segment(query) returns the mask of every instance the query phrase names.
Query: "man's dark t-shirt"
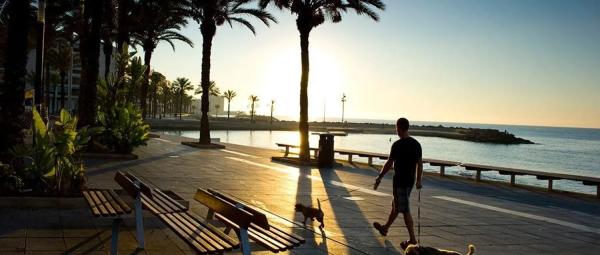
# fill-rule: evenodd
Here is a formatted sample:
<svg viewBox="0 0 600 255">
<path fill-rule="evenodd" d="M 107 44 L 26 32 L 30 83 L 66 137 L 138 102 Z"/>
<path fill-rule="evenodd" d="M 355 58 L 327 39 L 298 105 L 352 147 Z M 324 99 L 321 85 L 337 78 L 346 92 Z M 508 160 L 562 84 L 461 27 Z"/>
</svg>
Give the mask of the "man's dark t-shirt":
<svg viewBox="0 0 600 255">
<path fill-rule="evenodd" d="M 392 146 L 390 154 L 390 159 L 394 160 L 394 176 L 393 183 L 394 187 L 401 187 L 408 188 L 413 186 L 415 182 L 416 164 L 422 157 L 422 151 L 420 143 L 415 139 L 411 137 L 407 137 L 396 141 Z"/>
</svg>

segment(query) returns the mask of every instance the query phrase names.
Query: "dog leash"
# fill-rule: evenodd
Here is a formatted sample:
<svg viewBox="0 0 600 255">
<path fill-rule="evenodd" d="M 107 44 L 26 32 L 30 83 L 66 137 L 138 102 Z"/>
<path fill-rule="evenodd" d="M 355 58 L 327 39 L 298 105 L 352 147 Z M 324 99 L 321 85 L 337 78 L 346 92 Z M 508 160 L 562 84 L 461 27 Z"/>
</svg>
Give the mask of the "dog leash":
<svg viewBox="0 0 600 255">
<path fill-rule="evenodd" d="M 420 214 L 421 210 L 421 189 L 418 189 L 418 208 L 417 223 L 418 227 L 417 243 L 421 244 L 420 243 L 420 241 L 421 223 L 420 225 L 421 218 Z"/>
</svg>

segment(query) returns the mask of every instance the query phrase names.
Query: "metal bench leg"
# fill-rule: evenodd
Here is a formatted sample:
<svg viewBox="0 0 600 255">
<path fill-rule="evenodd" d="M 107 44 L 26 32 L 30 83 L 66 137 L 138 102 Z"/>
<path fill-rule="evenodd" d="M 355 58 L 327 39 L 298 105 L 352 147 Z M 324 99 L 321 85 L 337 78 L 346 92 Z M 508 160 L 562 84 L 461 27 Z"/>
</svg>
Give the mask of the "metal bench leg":
<svg viewBox="0 0 600 255">
<path fill-rule="evenodd" d="M 551 191 L 553 190 L 553 179 L 548 179 L 548 190 Z"/>
<path fill-rule="evenodd" d="M 138 242 L 138 248 L 140 249 L 144 249 L 145 245 L 144 237 L 143 216 L 141 197 L 141 194 L 138 194 L 138 195 L 134 202 L 135 211 L 136 227 L 136 238 Z"/>
<path fill-rule="evenodd" d="M 241 249 L 243 255 L 249 255 L 251 254 L 250 243 L 249 244 L 248 230 L 243 228 L 241 228 L 238 233 L 238 237 L 240 241 L 240 245 Z"/>
<path fill-rule="evenodd" d="M 289 147 L 285 147 L 285 152 L 284 157 L 287 157 L 289 153 Z"/>
<path fill-rule="evenodd" d="M 351 163 L 352 163 L 352 156 L 354 155 L 350 154 L 348 156 L 348 162 Z"/>
<path fill-rule="evenodd" d="M 515 175 L 513 175 L 515 174 L 511 175 L 511 180 L 510 181 L 511 185 L 513 185 L 514 187 L 515 183 Z"/>
<path fill-rule="evenodd" d="M 118 242 L 119 226 L 122 221 L 122 219 L 121 218 L 117 218 L 113 220 L 112 228 L 111 245 L 111 255 L 117 255 L 118 253 Z"/>
<path fill-rule="evenodd" d="M 482 171 L 478 170 L 476 172 L 476 181 L 480 181 L 481 179 L 481 172 Z"/>
<path fill-rule="evenodd" d="M 227 226 L 224 231 L 225 234 L 229 235 L 230 231 L 231 233 L 232 228 L 228 226 Z"/>
<path fill-rule="evenodd" d="M 373 165 L 372 157 L 368 157 L 368 165 L 371 166 Z"/>
<path fill-rule="evenodd" d="M 214 214 L 215 212 L 211 209 L 209 209 L 207 215 L 206 219 L 208 220 L 212 220 L 214 218 Z"/>
<path fill-rule="evenodd" d="M 597 188 L 597 198 L 600 199 L 600 185 L 598 185 Z"/>
<path fill-rule="evenodd" d="M 441 165 L 443 166 L 440 166 L 440 176 L 445 176 L 445 166 Z"/>
</svg>

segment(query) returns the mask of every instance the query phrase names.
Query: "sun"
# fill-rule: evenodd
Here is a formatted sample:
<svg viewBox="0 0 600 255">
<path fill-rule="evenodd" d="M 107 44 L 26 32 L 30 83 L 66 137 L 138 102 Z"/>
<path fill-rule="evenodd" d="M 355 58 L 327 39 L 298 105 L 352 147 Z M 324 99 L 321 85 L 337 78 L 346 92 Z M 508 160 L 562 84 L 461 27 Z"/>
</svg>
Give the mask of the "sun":
<svg viewBox="0 0 600 255">
<path fill-rule="evenodd" d="M 264 75 L 264 81 L 260 87 L 259 92 L 262 97 L 269 100 L 274 99 L 276 107 L 276 115 L 284 115 L 296 118 L 299 116 L 299 101 L 301 68 L 300 49 L 288 48 L 274 53 Z M 310 48 L 310 63 L 308 92 L 309 100 L 309 120 L 322 120 L 325 107 L 326 114 L 330 117 L 341 111 L 338 102 L 344 92 L 343 85 L 343 74 L 338 63 L 334 57 L 316 47 Z"/>
</svg>

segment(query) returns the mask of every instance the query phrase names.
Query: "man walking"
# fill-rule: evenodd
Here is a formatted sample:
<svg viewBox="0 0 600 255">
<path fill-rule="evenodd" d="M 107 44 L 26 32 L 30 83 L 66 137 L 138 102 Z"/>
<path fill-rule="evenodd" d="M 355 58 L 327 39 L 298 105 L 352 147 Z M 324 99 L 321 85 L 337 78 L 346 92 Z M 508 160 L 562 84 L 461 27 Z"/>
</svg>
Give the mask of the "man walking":
<svg viewBox="0 0 600 255">
<path fill-rule="evenodd" d="M 416 188 L 419 189 L 423 186 L 421 182 L 423 168 L 422 157 L 422 150 L 419 142 L 408 135 L 409 121 L 405 118 L 399 118 L 396 124 L 396 130 L 400 139 L 393 143 L 389 157 L 375 181 L 374 188 L 376 190 L 382 179 L 389 170 L 394 166 L 393 193 L 392 209 L 387 222 L 383 225 L 377 222 L 373 222 L 373 226 L 378 230 L 381 235 L 386 236 L 389 228 L 397 217 L 399 213 L 403 214 L 405 223 L 411 239 L 402 242 L 401 246 L 404 250 L 408 245 L 417 243 L 414 232 L 412 215 L 410 214 L 409 199 L 412 188 L 415 183 L 415 175 L 416 177 Z"/>
</svg>

